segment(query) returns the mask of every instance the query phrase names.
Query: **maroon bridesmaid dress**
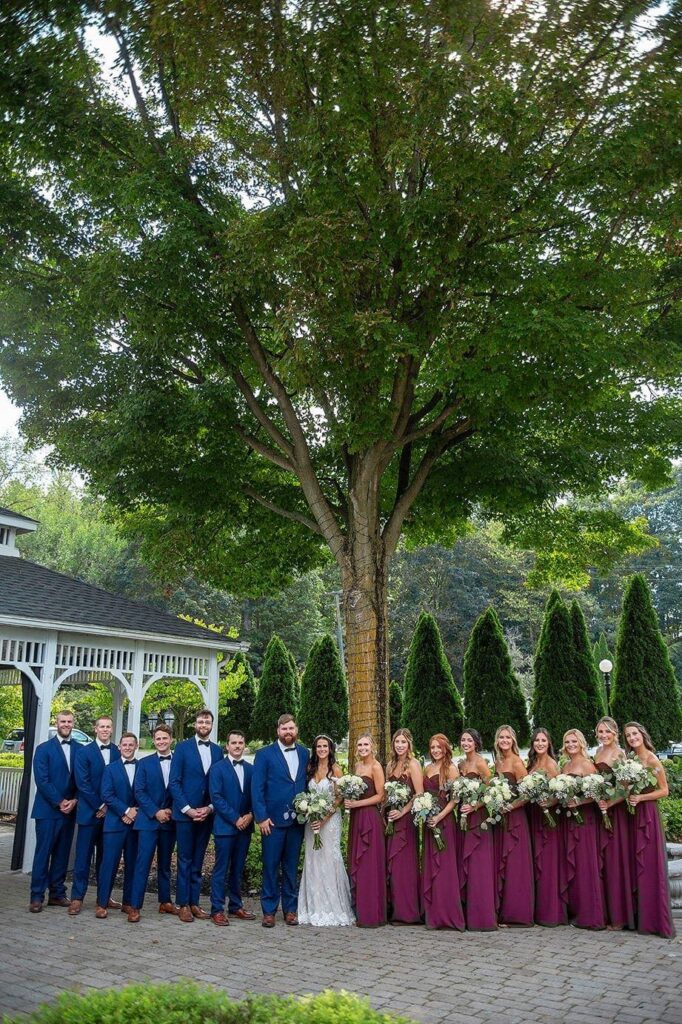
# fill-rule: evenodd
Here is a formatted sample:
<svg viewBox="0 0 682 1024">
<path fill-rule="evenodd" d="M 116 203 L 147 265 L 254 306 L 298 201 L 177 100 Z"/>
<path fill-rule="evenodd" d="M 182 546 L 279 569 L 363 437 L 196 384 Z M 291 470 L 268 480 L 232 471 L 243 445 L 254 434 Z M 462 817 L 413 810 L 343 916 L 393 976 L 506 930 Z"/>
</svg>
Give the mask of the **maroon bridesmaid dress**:
<svg viewBox="0 0 682 1024">
<path fill-rule="evenodd" d="M 507 813 L 503 821 L 495 826 L 493 832 L 493 842 L 495 858 L 496 888 L 496 905 L 499 923 L 520 926 L 532 926 L 534 922 L 534 880 L 533 861 L 526 809 L 522 806 Z M 503 773 L 515 793 L 516 779 L 513 773 Z"/>
<path fill-rule="evenodd" d="M 465 921 L 460 896 L 460 889 L 455 838 L 455 816 L 451 814 L 443 818 L 439 824 L 445 846 L 444 850 L 438 850 L 430 828 L 424 825 L 423 865 L 422 870 L 422 897 L 426 927 L 430 929 L 448 929 L 465 930 Z M 447 797 L 439 788 L 439 774 L 431 778 L 424 776 L 424 792 L 431 792 L 437 800 L 441 809 L 448 803 Z"/>
<path fill-rule="evenodd" d="M 561 815 L 561 829 L 563 841 L 563 854 L 561 866 L 561 895 L 567 907 L 569 920 L 574 926 L 587 929 L 602 929 L 606 927 L 606 906 L 601 872 L 600 831 L 603 827 L 600 821 L 600 811 L 592 802 L 579 806 L 584 824 L 577 824 L 573 816 Z"/>
<path fill-rule="evenodd" d="M 560 894 L 560 866 L 562 851 L 560 827 L 552 828 L 547 825 L 544 813 L 537 805 L 533 804 L 528 807 L 534 867 L 535 889 L 535 924 L 550 927 L 567 924 L 567 907 Z"/>
<path fill-rule="evenodd" d="M 601 821 L 600 848 L 608 923 L 618 929 L 626 928 L 635 929 L 635 915 L 633 875 L 631 861 L 630 816 L 624 802 L 611 807 L 608 813 L 612 824 L 612 830 L 607 830 Z M 613 775 L 613 769 L 609 764 L 600 762 L 595 764 L 596 770 L 607 779 Z"/>
<path fill-rule="evenodd" d="M 418 834 L 410 812 L 394 822 L 394 833 L 387 838 L 386 855 L 386 866 L 388 890 L 389 918 L 390 922 L 409 924 L 421 923 L 421 909 L 419 875 Z M 407 784 L 414 796 L 414 786 L 407 772 L 397 780 L 392 777 L 393 781 L 399 781 Z"/>
<path fill-rule="evenodd" d="M 358 927 L 378 927 L 386 924 L 386 865 L 384 823 L 377 804 L 350 810 L 349 859 L 349 874 Z M 368 786 L 361 799 L 367 799 L 377 794 L 372 776 L 362 776 Z"/>
<path fill-rule="evenodd" d="M 493 838 L 491 829 L 481 830 L 481 823 L 486 817 L 486 809 L 482 807 L 468 815 L 468 830 L 464 832 L 461 847 L 461 863 L 460 886 L 467 930 L 486 931 L 497 929 Z M 468 778 L 480 778 L 476 773 L 465 773 Z"/>
<path fill-rule="evenodd" d="M 631 816 L 631 850 L 636 903 L 637 929 L 640 933 L 658 935 L 665 938 L 674 938 L 676 933 L 672 920 L 665 839 L 657 800 L 637 803 L 634 816 Z"/>
</svg>

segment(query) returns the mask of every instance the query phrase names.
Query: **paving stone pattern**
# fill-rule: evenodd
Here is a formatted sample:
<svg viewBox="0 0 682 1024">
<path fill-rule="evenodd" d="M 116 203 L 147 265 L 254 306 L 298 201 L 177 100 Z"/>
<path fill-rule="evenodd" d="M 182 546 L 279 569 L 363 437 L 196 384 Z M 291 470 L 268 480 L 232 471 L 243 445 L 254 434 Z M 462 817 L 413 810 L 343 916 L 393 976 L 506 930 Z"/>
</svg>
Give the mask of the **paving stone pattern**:
<svg viewBox="0 0 682 1024">
<path fill-rule="evenodd" d="M 594 1024 L 682 1024 L 682 939 L 668 941 L 630 934 L 588 933 L 571 928 L 502 930 L 487 934 L 438 932 L 412 927 L 380 929 L 285 927 L 280 917 L 275 930 L 263 930 L 257 922 L 235 922 L 227 929 L 218 929 L 209 921 L 183 925 L 174 918 L 158 915 L 153 895 L 139 924 L 131 925 L 122 913 L 113 911 L 105 922 L 94 919 L 94 895 L 90 893 L 81 916 L 70 919 L 63 908 L 45 908 L 40 915 L 28 914 L 28 877 L 8 870 L 13 830 L 0 826 L 0 1013 L 28 1012 L 65 989 L 82 990 L 121 986 L 127 982 L 170 981 L 188 977 L 221 987 L 236 999 L 250 993 L 300 993 L 335 988 L 367 995 L 375 1007 L 430 1024 L 542 1024 L 586 1020 Z"/>
</svg>

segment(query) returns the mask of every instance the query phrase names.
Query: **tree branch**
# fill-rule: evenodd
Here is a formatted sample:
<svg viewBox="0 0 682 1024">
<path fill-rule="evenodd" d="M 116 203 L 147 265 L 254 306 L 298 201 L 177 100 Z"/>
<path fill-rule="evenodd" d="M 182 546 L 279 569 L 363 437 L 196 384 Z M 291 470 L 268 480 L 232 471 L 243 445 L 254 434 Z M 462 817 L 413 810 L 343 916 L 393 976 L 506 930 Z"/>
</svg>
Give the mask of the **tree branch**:
<svg viewBox="0 0 682 1024">
<path fill-rule="evenodd" d="M 295 467 L 282 455 L 262 442 L 257 438 L 245 431 L 244 428 L 237 424 L 234 428 L 239 437 L 253 450 L 283 470 L 296 474 Z"/>
<path fill-rule="evenodd" d="M 282 517 L 300 524 L 307 528 L 317 535 L 321 535 L 322 531 L 316 523 L 301 513 L 285 509 L 266 499 L 251 487 L 247 485 L 243 488 L 245 494 L 272 512 Z"/>
</svg>

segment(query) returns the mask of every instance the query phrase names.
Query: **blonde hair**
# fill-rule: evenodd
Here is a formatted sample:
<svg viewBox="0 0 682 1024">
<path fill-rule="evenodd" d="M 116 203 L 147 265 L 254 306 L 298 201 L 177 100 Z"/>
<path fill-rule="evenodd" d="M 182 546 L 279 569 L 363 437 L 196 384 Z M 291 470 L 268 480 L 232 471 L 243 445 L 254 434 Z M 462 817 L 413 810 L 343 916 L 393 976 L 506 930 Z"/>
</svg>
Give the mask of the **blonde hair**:
<svg viewBox="0 0 682 1024">
<path fill-rule="evenodd" d="M 604 725 L 609 731 L 615 735 L 617 742 L 619 739 L 619 728 L 617 723 L 611 716 L 602 716 L 596 724 L 595 735 L 600 725 Z"/>
<path fill-rule="evenodd" d="M 376 744 L 373 736 L 370 732 L 366 731 L 358 735 L 356 742 L 356 752 L 357 750 L 357 745 L 361 739 L 368 739 L 370 743 L 371 751 L 372 756 L 375 757 Z"/>
<path fill-rule="evenodd" d="M 393 775 L 400 768 L 400 775 L 404 774 L 407 770 L 410 762 L 413 757 L 413 737 L 411 731 L 406 728 L 399 728 L 393 735 L 391 741 L 391 749 L 392 755 L 387 765 L 387 775 Z M 408 742 L 408 748 L 405 754 L 399 758 L 395 750 L 395 742 L 398 737 L 402 737 Z"/>
<path fill-rule="evenodd" d="M 520 756 L 516 733 L 513 727 L 509 725 L 500 725 L 496 731 L 494 741 L 494 750 L 497 759 L 501 759 L 501 754 L 498 745 L 498 741 L 499 737 L 503 731 L 508 731 L 512 737 L 512 752 L 518 756 Z"/>
<path fill-rule="evenodd" d="M 581 749 L 581 755 L 587 758 L 589 756 L 587 752 L 588 748 L 587 742 L 583 733 L 577 729 L 569 729 L 564 733 L 562 741 L 561 753 L 568 756 L 565 746 L 567 737 L 571 736 L 575 736 L 577 739 Z"/>
</svg>

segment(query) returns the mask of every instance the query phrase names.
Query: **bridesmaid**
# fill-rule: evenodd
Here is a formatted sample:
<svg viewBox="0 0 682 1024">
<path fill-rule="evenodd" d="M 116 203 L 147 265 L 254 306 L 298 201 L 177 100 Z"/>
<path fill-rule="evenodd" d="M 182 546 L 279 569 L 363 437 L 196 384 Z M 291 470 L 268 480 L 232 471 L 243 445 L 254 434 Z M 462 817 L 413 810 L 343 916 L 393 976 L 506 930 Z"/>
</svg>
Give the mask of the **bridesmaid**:
<svg viewBox="0 0 682 1024">
<path fill-rule="evenodd" d="M 562 897 L 567 905 L 569 919 L 574 926 L 589 929 L 603 929 L 606 925 L 606 908 L 601 873 L 599 837 L 602 826 L 599 820 L 600 813 L 591 800 L 576 800 L 585 823 L 577 824 L 574 817 L 565 817 L 562 823 L 564 842 L 561 889 Z M 595 773 L 596 769 L 587 754 L 587 745 L 584 735 L 578 730 L 570 730 L 564 733 L 562 751 L 569 759 L 564 768 L 566 774 L 581 777 Z"/>
<path fill-rule="evenodd" d="M 368 787 L 360 800 L 344 800 L 344 807 L 351 811 L 349 839 L 349 871 L 358 927 L 378 927 L 386 924 L 386 866 L 384 828 L 379 806 L 384 797 L 384 774 L 381 765 L 374 756 L 374 743 L 370 734 L 364 733 L 357 739 L 354 773 L 362 777 Z"/>
<path fill-rule="evenodd" d="M 668 784 L 664 769 L 654 752 L 654 746 L 646 729 L 638 722 L 629 722 L 623 727 L 626 745 L 656 777 L 657 787 L 636 795 L 630 795 L 627 802 L 636 808 L 632 833 L 632 848 L 634 867 L 634 881 L 636 896 L 637 928 L 640 933 L 659 935 L 666 938 L 673 938 L 675 934 L 671 913 L 665 842 L 657 801 L 668 795 Z"/>
<path fill-rule="evenodd" d="M 600 842 L 608 924 L 609 930 L 635 929 L 635 912 L 630 853 L 631 848 L 629 815 L 622 798 L 599 802 L 600 812 L 608 811 L 612 826 L 611 831 L 602 826 L 600 834 Z M 597 723 L 596 734 L 599 745 L 594 757 L 596 770 L 607 779 L 613 778 L 613 765 L 625 759 L 625 755 L 619 743 L 619 729 L 614 719 L 605 715 Z"/>
<path fill-rule="evenodd" d="M 480 825 L 487 815 L 479 802 L 475 805 L 463 804 L 459 813 L 467 817 L 468 823 L 461 847 L 460 887 L 465 911 L 466 925 L 469 930 L 485 931 L 497 929 L 493 841 L 491 830 L 481 830 Z M 460 774 L 468 778 L 479 778 L 486 784 L 490 778 L 490 767 L 481 755 L 482 741 L 477 729 L 467 729 L 461 734 L 460 745 L 465 757 L 459 764 Z"/>
<path fill-rule="evenodd" d="M 439 813 L 427 821 L 424 831 L 424 840 L 422 878 L 422 894 L 426 927 L 430 929 L 446 928 L 464 930 L 465 922 L 461 904 L 455 838 L 454 800 L 447 800 L 444 787 L 446 782 L 459 776 L 459 771 L 452 761 L 452 746 L 444 734 L 435 734 L 429 741 L 430 764 L 424 770 L 424 790 L 433 794 L 440 806 Z M 445 848 L 439 851 L 433 838 L 433 831 L 437 826 L 441 830 Z"/>
<path fill-rule="evenodd" d="M 560 873 L 561 851 L 560 829 L 549 826 L 541 807 L 531 804 L 528 808 L 533 852 L 535 887 L 535 923 L 547 927 L 567 924 L 566 907 L 560 896 Z M 537 728 L 532 735 L 528 759 L 528 772 L 541 771 L 549 778 L 555 777 L 559 772 L 555 753 L 549 732 L 543 728 Z"/>
<path fill-rule="evenodd" d="M 417 831 L 411 815 L 412 800 L 402 810 L 389 810 L 386 818 L 394 824 L 395 832 L 387 839 L 386 863 L 388 888 L 389 918 L 391 924 L 421 924 L 421 915 Z M 391 781 L 399 781 L 408 785 L 413 795 L 423 792 L 422 772 L 420 764 L 413 754 L 413 738 L 409 729 L 398 729 L 392 737 L 392 757 L 387 766 L 387 778 Z"/>
<path fill-rule="evenodd" d="M 534 883 L 533 862 L 528 822 L 524 800 L 516 800 L 502 823 L 493 829 L 493 840 L 497 886 L 497 905 L 498 923 L 503 926 L 513 925 L 531 927 L 534 923 Z M 502 725 L 496 731 L 494 743 L 496 772 L 505 777 L 514 791 L 519 780 L 528 774 L 520 756 L 516 734 L 510 725 Z"/>
</svg>

